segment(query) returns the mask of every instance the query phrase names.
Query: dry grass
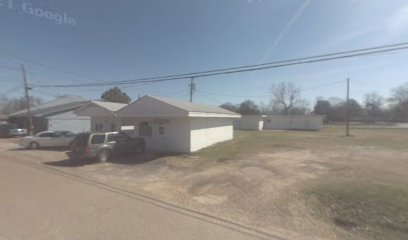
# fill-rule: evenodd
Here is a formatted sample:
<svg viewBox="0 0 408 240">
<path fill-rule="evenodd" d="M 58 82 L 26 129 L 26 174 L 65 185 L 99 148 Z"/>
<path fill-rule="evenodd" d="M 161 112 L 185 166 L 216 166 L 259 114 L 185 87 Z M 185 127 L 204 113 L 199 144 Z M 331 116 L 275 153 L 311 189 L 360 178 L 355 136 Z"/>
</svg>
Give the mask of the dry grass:
<svg viewBox="0 0 408 240">
<path fill-rule="evenodd" d="M 65 171 L 74 171 L 111 184 L 118 184 L 132 191 L 140 191 L 157 198 L 244 224 L 291 239 L 408 239 L 407 227 L 408 185 L 408 129 L 370 129 L 364 128 L 352 129 L 353 137 L 345 137 L 343 128 L 331 127 L 319 132 L 289 131 L 264 131 L 260 132 L 236 131 L 234 140 L 219 144 L 190 155 L 181 155 L 162 157 L 146 162 L 129 159 L 112 163 L 86 165 L 80 164 L 64 168 Z M 21 151 L 8 153 L 14 157 L 42 162 L 66 162 L 64 153 L 44 151 Z"/>
<path fill-rule="evenodd" d="M 286 187 L 285 191 L 302 191 L 304 199 L 299 199 L 298 195 L 288 194 L 284 198 L 287 204 L 280 207 L 285 210 L 282 215 L 294 213 L 286 207 L 305 203 L 311 209 L 310 215 L 298 211 L 293 214 L 304 214 L 306 218 L 313 217 L 320 220 L 322 228 L 328 231 L 332 230 L 336 237 L 351 239 L 408 239 L 408 129 L 376 129 L 360 128 L 352 129 L 352 137 L 345 137 L 342 128 L 328 128 L 321 132 L 297 132 L 293 131 L 253 132 L 238 132 L 234 141 L 219 145 L 199 152 L 198 156 L 209 159 L 223 161 L 242 159 L 261 152 L 270 154 L 282 152 L 291 153 L 308 153 L 320 154 L 320 158 L 309 157 L 309 161 L 304 162 L 309 167 L 317 167 L 326 170 L 316 174 L 302 183 L 298 182 Z M 299 161 L 291 162 L 287 160 L 287 165 L 280 166 L 276 171 L 284 171 L 282 167 L 293 168 L 296 163 L 302 162 L 302 157 L 297 156 Z M 308 171 L 300 170 L 296 173 L 302 175 Z M 328 237 L 327 233 L 319 236 Z M 298 231 L 303 229 L 292 228 Z"/>
</svg>

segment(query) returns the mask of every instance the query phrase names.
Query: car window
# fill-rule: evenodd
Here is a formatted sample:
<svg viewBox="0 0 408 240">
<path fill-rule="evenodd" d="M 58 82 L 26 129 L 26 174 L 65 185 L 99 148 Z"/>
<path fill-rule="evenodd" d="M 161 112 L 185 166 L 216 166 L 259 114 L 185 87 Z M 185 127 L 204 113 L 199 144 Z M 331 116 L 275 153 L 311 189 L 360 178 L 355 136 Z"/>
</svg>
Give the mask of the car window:
<svg viewBox="0 0 408 240">
<path fill-rule="evenodd" d="M 55 133 L 49 132 L 44 132 L 46 133 L 42 133 L 37 136 L 39 137 L 58 137 Z"/>
<path fill-rule="evenodd" d="M 76 135 L 75 133 L 67 131 L 63 132 L 62 131 L 62 135 L 66 137 L 72 137 Z"/>
<path fill-rule="evenodd" d="M 105 134 L 95 134 L 97 135 L 93 135 L 91 141 L 92 146 L 94 144 L 101 144 L 105 142 Z"/>
<path fill-rule="evenodd" d="M 126 140 L 128 137 L 125 135 L 120 133 L 117 133 L 113 134 L 109 134 L 108 137 L 108 142 L 118 141 L 122 140 Z"/>
</svg>

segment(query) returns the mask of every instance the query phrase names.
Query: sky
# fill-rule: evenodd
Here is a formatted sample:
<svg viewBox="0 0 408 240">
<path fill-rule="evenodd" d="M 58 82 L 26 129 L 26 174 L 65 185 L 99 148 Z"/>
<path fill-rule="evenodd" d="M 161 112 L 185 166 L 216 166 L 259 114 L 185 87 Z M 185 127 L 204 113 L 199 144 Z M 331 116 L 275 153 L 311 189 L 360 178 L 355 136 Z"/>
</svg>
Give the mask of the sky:
<svg viewBox="0 0 408 240">
<path fill-rule="evenodd" d="M 23 95 L 21 65 L 25 65 L 29 84 L 62 84 L 116 81 L 185 73 L 269 62 L 361 48 L 404 42 L 408 40 L 408 2 L 404 0 L 216 0 L 148 0 L 130 1 L 90 0 L 86 1 L 72 0 L 0 0 L 0 96 L 17 97 Z M 302 89 L 301 96 L 313 105 L 317 96 L 327 98 L 332 97 L 345 98 L 346 79 L 351 78 L 351 97 L 361 101 L 366 93 L 373 92 L 388 96 L 393 88 L 408 81 L 408 50 L 327 62 L 301 65 L 243 73 L 201 78 L 195 79 L 197 90 L 194 94 L 194 102 L 215 105 L 219 105 L 225 102 L 239 103 L 249 98 L 258 104 L 270 102 L 269 90 L 272 85 L 281 82 L 292 82 Z M 118 86 L 135 100 L 140 96 L 151 95 L 189 101 L 189 80 L 178 80 L 151 84 Z M 89 99 L 98 99 L 107 86 L 80 88 L 33 88 L 29 94 L 49 100 L 60 94 L 79 95 Z"/>
</svg>

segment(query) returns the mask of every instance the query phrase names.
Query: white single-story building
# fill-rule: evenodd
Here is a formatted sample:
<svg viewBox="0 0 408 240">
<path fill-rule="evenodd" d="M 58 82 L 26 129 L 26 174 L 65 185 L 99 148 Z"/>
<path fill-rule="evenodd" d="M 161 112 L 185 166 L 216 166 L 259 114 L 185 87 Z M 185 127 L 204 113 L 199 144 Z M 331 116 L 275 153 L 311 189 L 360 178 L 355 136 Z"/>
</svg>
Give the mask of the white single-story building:
<svg viewBox="0 0 408 240">
<path fill-rule="evenodd" d="M 312 130 L 317 131 L 322 129 L 324 116 L 320 115 L 309 114 L 307 115 L 275 115 L 264 117 L 264 130 Z"/>
<path fill-rule="evenodd" d="M 33 122 L 33 127 L 34 133 L 45 131 L 50 131 L 63 130 L 76 132 L 89 131 L 90 123 L 90 117 L 86 116 L 77 116 L 74 112 L 89 101 L 79 96 L 63 96 L 47 102 L 31 107 L 31 114 Z M 12 113 L 8 115 L 8 121 L 15 124 L 21 128 L 28 128 L 28 111 L 26 109 Z"/>
<path fill-rule="evenodd" d="M 117 116 L 121 118 L 122 122 L 122 126 L 132 130 L 126 130 L 135 136 L 141 136 L 145 138 L 147 148 L 166 151 L 181 152 L 190 153 L 212 145 L 216 143 L 233 139 L 233 120 L 240 117 L 240 115 L 218 107 L 196 104 L 170 99 L 149 96 L 145 96 L 116 112 Z"/>
<path fill-rule="evenodd" d="M 52 131 L 67 130 L 75 132 L 80 132 L 89 131 L 90 125 L 90 118 L 86 116 L 78 116 L 73 112 L 75 111 L 68 111 L 70 112 L 66 112 L 54 115 L 47 117 L 48 121 L 48 131 Z"/>
<path fill-rule="evenodd" d="M 238 119 L 234 120 L 234 129 L 245 130 L 254 130 L 258 131 L 263 130 L 264 122 L 264 117 L 267 117 L 263 115 L 242 115 L 240 119 Z"/>
<path fill-rule="evenodd" d="M 87 116 L 91 117 L 91 122 L 89 131 L 96 132 L 101 132 L 116 131 L 120 130 L 121 124 L 122 124 L 121 119 L 116 116 L 116 112 L 122 108 L 128 105 L 128 104 L 110 102 L 98 101 L 91 101 L 75 111 L 75 114 L 79 116 Z"/>
</svg>

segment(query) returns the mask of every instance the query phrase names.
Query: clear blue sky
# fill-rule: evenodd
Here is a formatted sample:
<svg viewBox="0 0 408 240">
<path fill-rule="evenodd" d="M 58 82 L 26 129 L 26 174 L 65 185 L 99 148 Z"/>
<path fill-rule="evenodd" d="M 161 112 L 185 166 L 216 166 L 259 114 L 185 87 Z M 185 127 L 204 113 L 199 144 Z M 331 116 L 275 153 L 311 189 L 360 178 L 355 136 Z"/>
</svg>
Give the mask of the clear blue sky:
<svg viewBox="0 0 408 240">
<path fill-rule="evenodd" d="M 15 10 L 8 8 L 7 0 L 0 0 L 0 65 L 17 67 L 23 62 L 28 70 L 29 82 L 35 84 L 53 84 L 84 83 L 93 81 L 46 68 L 11 57 L 7 53 L 20 56 L 100 81 L 112 81 L 190 72 L 258 63 L 407 41 L 408 37 L 408 2 L 404 0 L 252 0 L 165 0 L 127 1 L 90 0 L 86 1 L 40 0 L 12 0 Z M 408 80 L 408 51 L 397 52 L 344 60 L 260 71 L 253 73 L 236 74 L 198 79 L 195 102 L 219 105 L 223 102 L 239 103 L 249 96 L 257 103 L 268 102 L 267 92 L 271 84 L 290 80 L 305 90 L 301 95 L 313 104 L 315 96 L 344 98 L 345 85 L 341 84 L 310 90 L 325 84 L 350 77 L 352 81 L 352 97 L 361 100 L 365 93 L 374 91 L 387 96 L 392 88 Z M 145 85 L 129 85 L 121 87 L 134 99 L 139 95 L 150 94 L 188 100 L 188 81 L 179 81 Z M 66 89 L 33 89 L 32 94 L 48 100 L 57 94 L 73 94 L 96 100 L 107 87 Z M 14 88 L 6 94 L 10 97 L 21 95 L 23 89 L 15 90 L 21 83 L 21 72 L 0 68 L 0 93 Z M 24 3 L 28 6 L 59 13 L 64 13 L 75 21 L 75 26 L 64 24 L 59 25 L 48 19 L 31 15 L 21 9 Z"/>
</svg>

